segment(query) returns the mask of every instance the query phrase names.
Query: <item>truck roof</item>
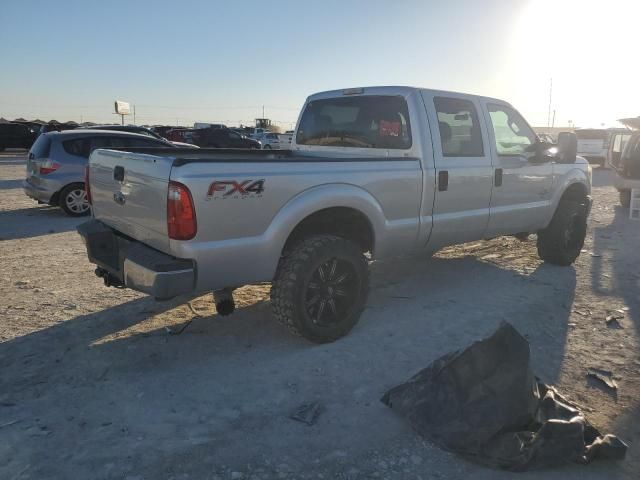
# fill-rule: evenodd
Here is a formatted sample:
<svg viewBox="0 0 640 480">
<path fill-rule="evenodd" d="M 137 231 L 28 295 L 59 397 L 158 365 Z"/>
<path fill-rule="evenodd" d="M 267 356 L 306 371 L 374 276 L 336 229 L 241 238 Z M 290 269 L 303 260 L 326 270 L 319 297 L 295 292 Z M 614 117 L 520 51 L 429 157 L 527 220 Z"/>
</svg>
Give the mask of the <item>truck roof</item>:
<svg viewBox="0 0 640 480">
<path fill-rule="evenodd" d="M 331 98 L 346 95 L 359 95 L 363 94 L 370 95 L 399 95 L 406 97 L 415 92 L 426 91 L 435 94 L 446 96 L 451 94 L 477 98 L 507 104 L 508 102 L 496 98 L 460 92 L 449 91 L 410 86 L 369 86 L 365 87 L 357 87 L 319 92 L 311 95 L 307 98 L 307 102 L 324 98 Z"/>
</svg>

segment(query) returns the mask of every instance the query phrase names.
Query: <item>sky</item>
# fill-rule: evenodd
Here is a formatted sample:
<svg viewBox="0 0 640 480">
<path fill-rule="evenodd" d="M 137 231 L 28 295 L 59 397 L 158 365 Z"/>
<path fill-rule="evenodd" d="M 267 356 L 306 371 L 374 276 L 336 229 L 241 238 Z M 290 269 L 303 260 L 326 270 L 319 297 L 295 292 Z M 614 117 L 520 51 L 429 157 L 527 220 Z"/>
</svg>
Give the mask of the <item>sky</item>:
<svg viewBox="0 0 640 480">
<path fill-rule="evenodd" d="M 158 0 L 148 1 L 0 0 L 0 117 L 68 121 L 116 122 L 113 100 L 127 101 L 136 107 L 136 124 L 190 124 L 196 121 L 248 125 L 263 114 L 285 129 L 292 128 L 306 97 L 317 91 L 371 85 L 410 85 L 498 97 L 512 103 L 534 126 L 546 126 L 549 120 L 549 91 L 552 78 L 551 110 L 555 110 L 555 126 L 613 126 L 618 118 L 640 116 L 640 68 L 638 60 L 640 1 L 636 0 L 396 0 L 236 1 Z"/>
</svg>

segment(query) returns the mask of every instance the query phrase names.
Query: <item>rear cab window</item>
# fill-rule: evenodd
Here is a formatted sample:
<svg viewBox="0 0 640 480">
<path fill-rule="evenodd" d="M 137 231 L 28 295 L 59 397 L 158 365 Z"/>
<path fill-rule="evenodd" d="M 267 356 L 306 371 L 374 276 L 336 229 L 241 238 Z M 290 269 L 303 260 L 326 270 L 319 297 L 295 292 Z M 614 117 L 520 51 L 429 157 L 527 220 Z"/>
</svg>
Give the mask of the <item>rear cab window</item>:
<svg viewBox="0 0 640 480">
<path fill-rule="evenodd" d="M 301 118 L 295 141 L 300 145 L 342 147 L 392 149 L 409 149 L 412 144 L 408 107 L 405 99 L 401 96 L 367 95 L 321 99 L 315 100 L 308 103 Z"/>
<path fill-rule="evenodd" d="M 484 151 L 479 120 L 475 106 L 471 101 L 463 99 L 446 97 L 434 97 L 434 104 L 438 119 L 438 125 L 443 157 L 479 157 L 484 156 Z"/>
</svg>

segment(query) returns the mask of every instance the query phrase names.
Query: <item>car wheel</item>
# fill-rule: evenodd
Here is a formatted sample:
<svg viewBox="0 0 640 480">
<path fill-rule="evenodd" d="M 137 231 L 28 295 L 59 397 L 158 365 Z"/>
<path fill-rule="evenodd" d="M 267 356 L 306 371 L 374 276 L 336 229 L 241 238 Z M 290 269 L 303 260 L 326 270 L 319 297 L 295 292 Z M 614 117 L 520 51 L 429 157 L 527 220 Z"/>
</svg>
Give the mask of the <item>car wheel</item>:
<svg viewBox="0 0 640 480">
<path fill-rule="evenodd" d="M 315 235 L 300 242 L 281 258 L 271 292 L 271 302 L 273 313 L 278 321 L 288 327 L 290 331 L 315 343 L 325 343 L 334 341 L 346 335 L 358 321 L 365 305 L 369 287 L 369 271 L 366 259 L 356 244 L 348 240 L 332 235 Z"/>
<path fill-rule="evenodd" d="M 90 212 L 90 206 L 87 199 L 84 184 L 78 183 L 66 186 L 61 192 L 59 196 L 59 205 L 64 210 L 67 215 L 77 217 L 88 215 Z"/>
<path fill-rule="evenodd" d="M 268 144 L 264 146 L 263 149 L 267 149 L 270 150 L 273 148 Z"/>
<path fill-rule="evenodd" d="M 577 259 L 584 244 L 587 227 L 587 207 L 583 202 L 564 200 L 559 205 L 548 227 L 538 232 L 537 246 L 539 257 L 546 262 L 562 266 L 569 266 Z"/>
<path fill-rule="evenodd" d="M 627 189 L 625 189 L 619 191 L 620 203 L 624 208 L 630 208 L 631 200 L 631 190 Z"/>
</svg>

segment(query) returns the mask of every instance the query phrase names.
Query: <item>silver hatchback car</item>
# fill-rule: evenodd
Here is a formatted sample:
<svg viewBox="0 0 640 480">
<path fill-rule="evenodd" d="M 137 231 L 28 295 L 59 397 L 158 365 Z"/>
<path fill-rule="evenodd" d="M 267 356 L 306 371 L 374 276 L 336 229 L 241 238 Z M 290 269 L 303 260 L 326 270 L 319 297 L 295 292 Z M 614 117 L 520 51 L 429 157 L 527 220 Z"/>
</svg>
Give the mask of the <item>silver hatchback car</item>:
<svg viewBox="0 0 640 480">
<path fill-rule="evenodd" d="M 84 172 L 90 152 L 97 148 L 163 147 L 168 148 L 175 147 L 170 142 L 153 138 L 145 135 L 109 130 L 78 130 L 42 133 L 30 149 L 27 162 L 27 175 L 23 185 L 26 195 L 42 203 L 59 206 L 70 216 L 81 216 L 89 214 L 90 207 L 86 197 L 84 182 Z"/>
</svg>

